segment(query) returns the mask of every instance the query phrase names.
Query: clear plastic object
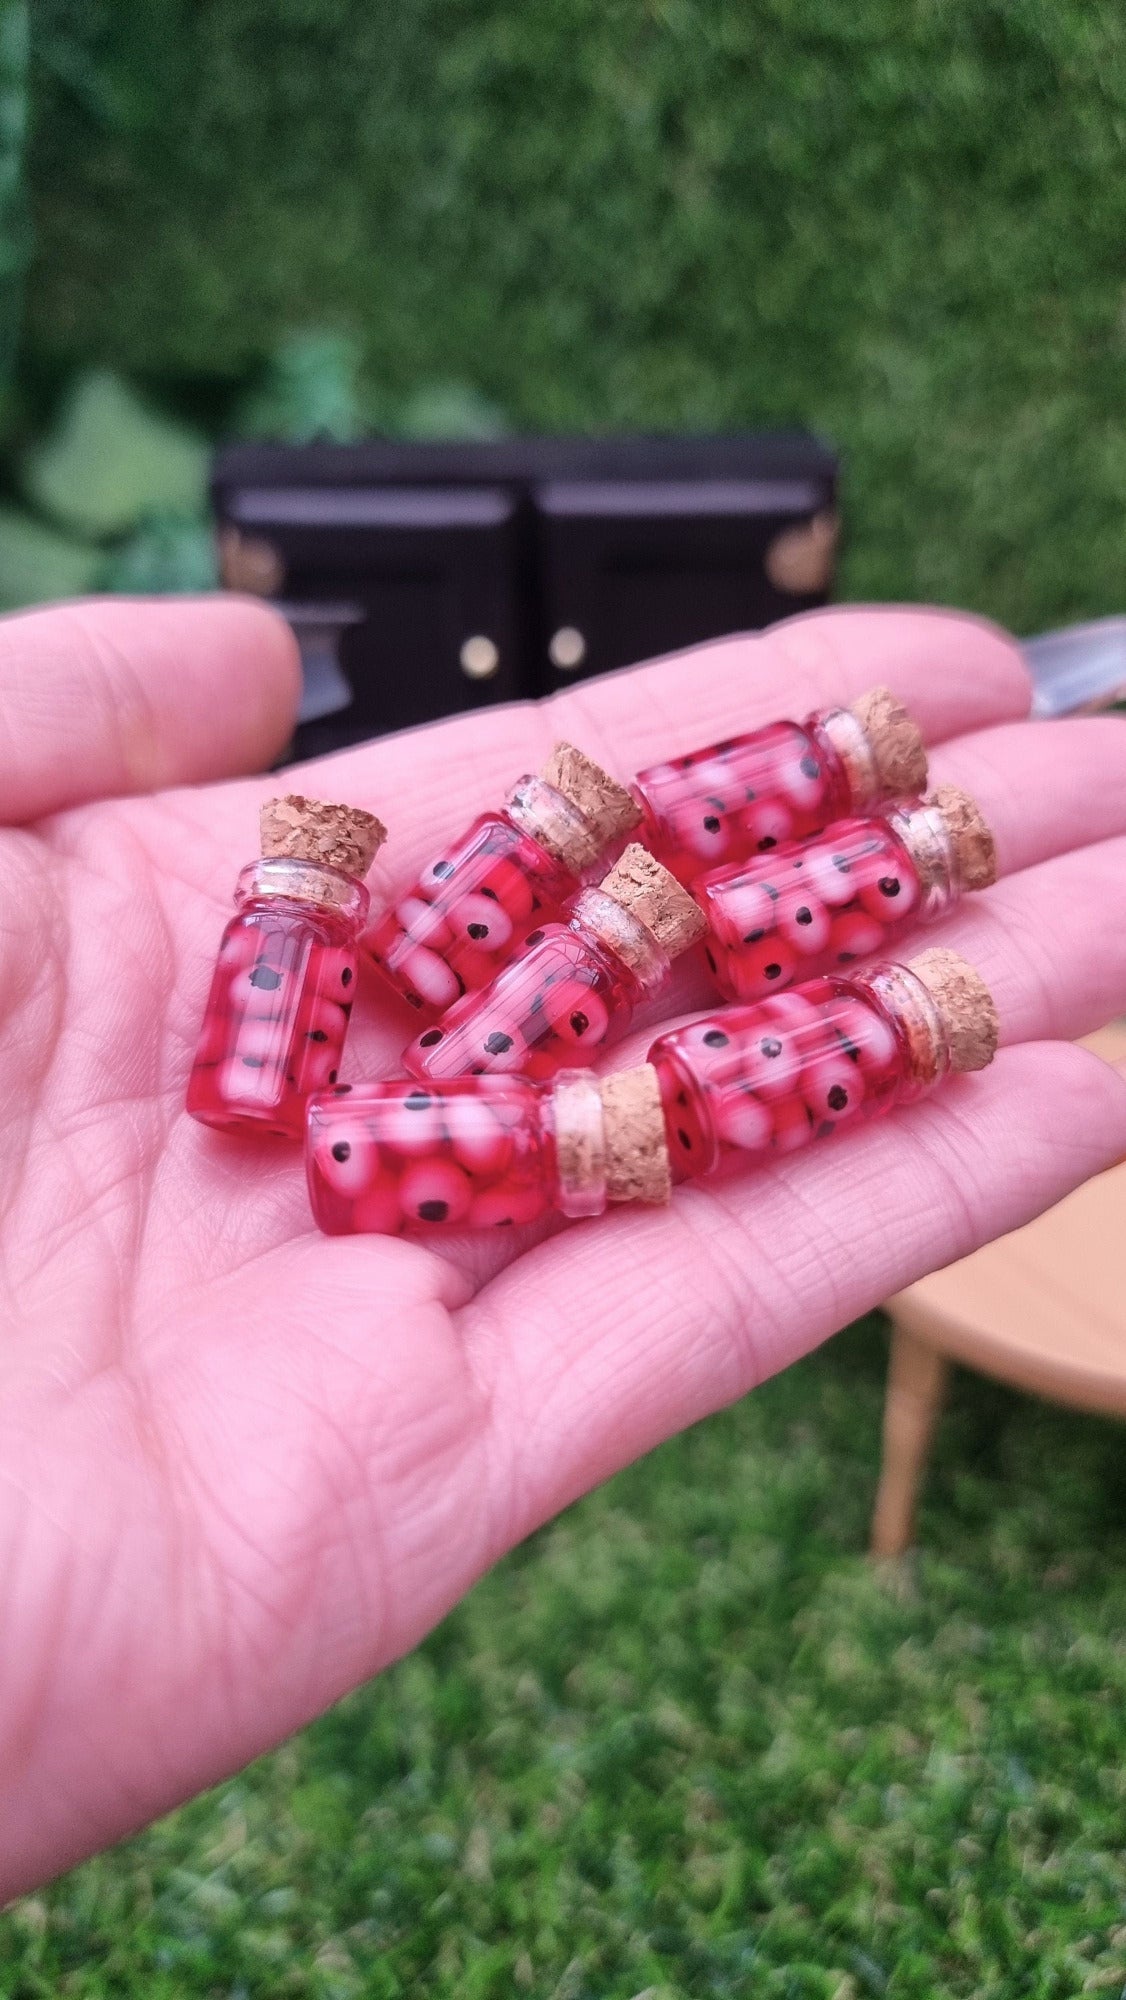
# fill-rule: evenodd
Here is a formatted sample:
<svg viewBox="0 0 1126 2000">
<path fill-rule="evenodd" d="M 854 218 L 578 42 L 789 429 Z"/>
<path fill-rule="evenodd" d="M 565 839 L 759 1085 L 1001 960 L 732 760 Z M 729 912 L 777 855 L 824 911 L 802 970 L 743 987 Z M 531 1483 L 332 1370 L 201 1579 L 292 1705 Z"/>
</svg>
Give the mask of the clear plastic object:
<svg viewBox="0 0 1126 2000">
<path fill-rule="evenodd" d="M 1042 720 L 1076 713 L 1100 711 L 1126 701 L 1126 617 L 1117 616 L 1066 627 L 1021 642 L 1034 684 L 1032 715 Z"/>
</svg>

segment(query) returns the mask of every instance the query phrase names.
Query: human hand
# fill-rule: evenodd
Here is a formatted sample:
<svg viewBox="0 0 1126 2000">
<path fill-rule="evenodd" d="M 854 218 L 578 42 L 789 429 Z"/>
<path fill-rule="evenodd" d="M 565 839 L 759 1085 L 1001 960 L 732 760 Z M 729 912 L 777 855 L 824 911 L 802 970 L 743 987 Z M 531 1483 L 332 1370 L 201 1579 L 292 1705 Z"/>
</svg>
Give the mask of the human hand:
<svg viewBox="0 0 1126 2000">
<path fill-rule="evenodd" d="M 0 1894 L 14 1894 L 245 1763 L 414 1644 L 503 1551 L 618 1466 L 748 1390 L 898 1287 L 1026 1220 L 1126 1151 L 1126 1083 L 1087 1052 L 1056 1044 L 1106 1021 L 1126 993 L 1126 780 L 1126 727 L 1116 718 L 1029 724 L 1025 670 L 1012 643 L 978 622 L 940 613 L 842 611 L 805 618 L 575 689 L 549 704 L 489 711 L 343 753 L 286 778 L 286 786 L 374 808 L 393 829 L 372 890 L 400 882 L 565 733 L 617 772 L 889 681 L 937 743 L 932 778 L 966 785 L 994 825 L 1004 880 L 927 934 L 966 952 L 995 990 L 1005 1044 L 993 1068 L 849 1137 L 721 1182 L 682 1187 L 668 1211 L 625 1210 L 542 1237 L 325 1240 L 310 1227 L 299 1154 L 279 1141 L 224 1138 L 183 1115 L 185 1081 L 236 870 L 254 852 L 257 804 L 278 782 L 198 783 L 265 762 L 288 737 L 297 685 L 292 643 L 271 613 L 236 602 L 87 604 L 0 622 L 3 821 L 0 843 L 0 1004 L 7 1061 L 0 1100 L 5 1136 L 0 1236 L 0 1569 L 5 1619 L 0 1671 Z M 371 978 L 355 1011 L 346 1075 L 390 1075 L 414 1022 Z M 708 1004 L 685 973 L 664 1014 Z M 644 1053 L 654 1016 L 610 1059 L 616 1068 Z"/>
</svg>

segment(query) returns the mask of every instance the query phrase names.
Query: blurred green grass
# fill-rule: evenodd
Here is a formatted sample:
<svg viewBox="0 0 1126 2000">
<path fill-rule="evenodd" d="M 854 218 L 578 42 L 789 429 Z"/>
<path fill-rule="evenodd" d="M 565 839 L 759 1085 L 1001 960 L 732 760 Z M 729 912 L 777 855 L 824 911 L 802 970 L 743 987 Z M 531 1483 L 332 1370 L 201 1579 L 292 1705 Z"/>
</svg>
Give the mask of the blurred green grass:
<svg viewBox="0 0 1126 2000">
<path fill-rule="evenodd" d="M 225 420 L 286 329 L 329 328 L 362 355 L 372 417 L 387 422 L 427 383 L 464 383 L 524 428 L 707 428 L 804 420 L 834 437 L 847 457 L 844 594 L 964 602 L 1025 630 L 1121 608 L 1126 484 L 1126 278 L 1120 253 L 1126 225 L 1126 16 L 1116 0 L 562 0 L 534 8 L 503 0 L 319 1 L 38 0 L 28 187 L 35 234 L 20 381 L 24 425 L 48 422 L 59 388 L 78 367 L 111 368 L 205 428 Z"/>
<path fill-rule="evenodd" d="M 207 577 L 197 523 L 200 444 L 233 422 L 288 433 L 488 427 L 690 429 L 801 421 L 830 433 L 846 454 L 844 594 L 963 602 L 1024 630 L 1122 608 L 1126 466 L 1126 16 L 1103 0 L 768 0 L 336 1 L 38 0 L 32 50 L 30 147 L 22 173 L 23 52 L 16 0 L 0 0 L 0 305 L 10 328 L 29 241 L 20 347 L 1 412 L 0 601 L 96 584 L 146 588 Z M 880 1418 L 882 1343 L 869 1326 L 609 1485 L 502 1565 L 417 1655 L 252 1771 L 0 1918 L 0 1992 L 14 2000 L 56 1996 L 519 1996 L 563 2000 L 694 1995 L 1065 2000 L 1082 1991 L 1126 1992 L 1126 1788 L 1121 1769 L 1126 1494 L 1119 1433 L 963 1379 L 942 1435 L 923 1520 L 924 1559 L 892 1589 L 861 1560 Z"/>
<path fill-rule="evenodd" d="M 631 1996 L 750 1996 L 752 2000 L 1009 2000 L 1062 2000 L 1126 1987 L 1126 1780 L 1121 1755 L 1126 1676 L 1126 1486 L 1120 1429 L 1062 1414 L 963 1376 L 942 1429 L 923 1510 L 921 1560 L 882 1577 L 861 1557 L 875 1474 L 884 1343 L 872 1322 L 607 1485 L 499 1566 L 416 1654 L 254 1769 L 0 1918 L 0 1988 L 10 2000 L 55 2000 L 55 1995 L 393 2000 L 420 1993 L 446 2000 L 631 2000 Z"/>
</svg>

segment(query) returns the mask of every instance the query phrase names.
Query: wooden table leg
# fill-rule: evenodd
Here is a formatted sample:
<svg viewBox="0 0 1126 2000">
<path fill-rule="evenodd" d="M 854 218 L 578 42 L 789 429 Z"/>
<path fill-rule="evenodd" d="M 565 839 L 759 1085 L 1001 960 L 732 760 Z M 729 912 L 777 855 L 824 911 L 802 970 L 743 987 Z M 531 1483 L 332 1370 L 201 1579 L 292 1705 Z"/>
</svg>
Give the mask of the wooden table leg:
<svg viewBox="0 0 1126 2000">
<path fill-rule="evenodd" d="M 917 1495 L 944 1395 L 949 1366 L 944 1356 L 895 1324 L 893 1330 L 884 1416 L 882 1465 L 871 1530 L 870 1551 L 876 1557 L 901 1555 L 913 1543 Z"/>
</svg>

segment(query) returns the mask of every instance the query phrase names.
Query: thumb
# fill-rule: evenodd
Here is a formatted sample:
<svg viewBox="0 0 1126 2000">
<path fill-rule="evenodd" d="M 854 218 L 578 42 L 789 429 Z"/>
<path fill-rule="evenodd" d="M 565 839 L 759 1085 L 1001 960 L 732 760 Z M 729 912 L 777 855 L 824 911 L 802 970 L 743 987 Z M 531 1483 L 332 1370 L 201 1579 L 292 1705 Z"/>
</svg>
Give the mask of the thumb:
<svg viewBox="0 0 1126 2000">
<path fill-rule="evenodd" d="M 89 800 L 262 770 L 281 751 L 293 730 L 301 674 L 295 641 L 280 615 L 254 600 L 218 597 L 199 599 L 92 599 L 0 619 L 0 821 L 16 824 Z"/>
</svg>

